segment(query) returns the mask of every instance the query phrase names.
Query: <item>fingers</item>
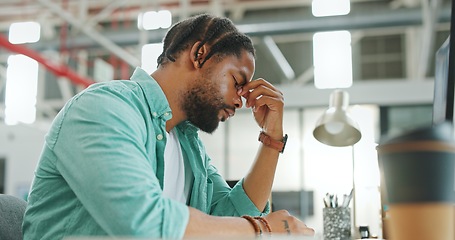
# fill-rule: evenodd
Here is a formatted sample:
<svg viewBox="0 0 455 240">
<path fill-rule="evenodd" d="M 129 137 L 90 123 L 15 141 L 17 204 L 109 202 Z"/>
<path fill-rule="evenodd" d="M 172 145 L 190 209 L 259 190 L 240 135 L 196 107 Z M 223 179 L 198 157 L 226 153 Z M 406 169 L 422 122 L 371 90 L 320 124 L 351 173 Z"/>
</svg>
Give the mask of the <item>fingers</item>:
<svg viewBox="0 0 455 240">
<path fill-rule="evenodd" d="M 276 107 L 284 105 L 284 100 L 283 93 L 276 88 L 270 83 L 263 79 L 259 79 L 250 82 L 242 87 L 239 91 L 239 95 L 244 97 L 246 100 L 246 107 L 253 107 L 258 108 L 262 106 L 267 105 L 274 103 Z M 277 104 L 276 102 L 280 102 Z"/>
<path fill-rule="evenodd" d="M 314 235 L 314 229 L 308 227 L 300 220 L 293 216 L 289 216 L 288 219 L 284 220 L 283 219 L 284 228 L 286 232 L 286 234 L 291 235 L 305 235 L 310 236 Z"/>
<path fill-rule="evenodd" d="M 295 217 L 289 214 L 289 212 L 285 210 L 280 210 L 270 214 L 266 217 L 270 224 L 273 233 L 279 234 L 296 235 L 300 235 L 313 236 L 315 232 L 314 229 L 307 227 L 302 221 Z"/>
<path fill-rule="evenodd" d="M 262 96 L 254 101 L 254 103 L 252 103 L 253 110 L 256 112 L 259 108 L 263 106 L 267 106 L 272 110 L 277 110 L 284 107 L 284 100 L 280 98 L 269 97 L 267 96 Z"/>
<path fill-rule="evenodd" d="M 302 231 L 303 235 L 310 236 L 314 236 L 315 234 L 315 230 L 312 228 L 306 227 L 305 226 L 303 230 L 302 228 Z"/>
<path fill-rule="evenodd" d="M 254 80 L 249 82 L 243 86 L 242 85 L 242 90 L 241 95 L 245 94 L 247 92 L 256 88 L 261 85 L 262 85 L 274 91 L 279 92 L 282 96 L 282 92 L 280 92 L 277 88 L 267 81 L 261 78 Z"/>
</svg>

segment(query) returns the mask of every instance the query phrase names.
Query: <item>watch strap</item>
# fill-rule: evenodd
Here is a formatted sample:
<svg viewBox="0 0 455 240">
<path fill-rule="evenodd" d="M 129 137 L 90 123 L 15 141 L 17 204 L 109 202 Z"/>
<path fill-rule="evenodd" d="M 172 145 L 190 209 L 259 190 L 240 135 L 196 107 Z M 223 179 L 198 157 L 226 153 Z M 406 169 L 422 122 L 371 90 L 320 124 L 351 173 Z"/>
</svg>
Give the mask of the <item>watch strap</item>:
<svg viewBox="0 0 455 240">
<path fill-rule="evenodd" d="M 275 140 L 262 131 L 261 131 L 259 136 L 258 141 L 262 142 L 264 145 L 272 148 L 277 150 L 281 153 L 285 152 L 284 151 L 288 136 L 286 133 L 285 135 L 281 141 Z"/>
</svg>

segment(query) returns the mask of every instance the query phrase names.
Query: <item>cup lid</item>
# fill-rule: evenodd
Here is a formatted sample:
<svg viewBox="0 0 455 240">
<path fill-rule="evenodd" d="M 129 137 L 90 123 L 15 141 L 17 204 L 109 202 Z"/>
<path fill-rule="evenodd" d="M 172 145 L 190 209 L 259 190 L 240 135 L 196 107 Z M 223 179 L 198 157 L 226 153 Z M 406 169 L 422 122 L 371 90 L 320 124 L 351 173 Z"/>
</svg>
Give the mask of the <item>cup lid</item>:
<svg viewBox="0 0 455 240">
<path fill-rule="evenodd" d="M 447 121 L 429 126 L 421 127 L 396 135 L 387 135 L 381 138 L 379 145 L 384 145 L 400 143 L 407 142 L 414 142 L 423 141 L 428 142 L 433 141 L 440 142 L 455 143 L 454 138 L 455 133 L 454 131 L 453 124 Z"/>
</svg>

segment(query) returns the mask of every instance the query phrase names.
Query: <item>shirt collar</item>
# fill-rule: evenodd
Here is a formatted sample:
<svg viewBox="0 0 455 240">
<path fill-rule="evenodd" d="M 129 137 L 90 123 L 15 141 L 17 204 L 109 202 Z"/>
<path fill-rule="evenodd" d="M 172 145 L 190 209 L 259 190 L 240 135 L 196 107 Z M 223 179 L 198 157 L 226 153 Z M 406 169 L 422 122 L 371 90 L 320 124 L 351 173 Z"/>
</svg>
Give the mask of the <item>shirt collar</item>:
<svg viewBox="0 0 455 240">
<path fill-rule="evenodd" d="M 145 97 L 149 106 L 150 111 L 153 118 L 162 117 L 166 120 L 171 119 L 172 115 L 171 109 L 168 102 L 166 97 L 160 86 L 153 77 L 152 77 L 146 72 L 142 68 L 137 67 L 133 73 L 130 80 L 137 82 L 142 89 Z"/>
<path fill-rule="evenodd" d="M 199 128 L 198 128 L 191 123 L 192 122 L 186 121 L 184 121 L 177 125 L 177 128 L 185 134 L 188 135 L 192 135 L 197 134 L 197 133 L 199 130 Z"/>
<path fill-rule="evenodd" d="M 163 117 L 166 121 L 170 119 L 172 115 L 170 107 L 166 97 L 160 86 L 155 79 L 142 69 L 138 67 L 134 71 L 130 80 L 135 81 L 139 84 L 143 91 L 151 112 L 152 117 Z M 177 125 L 177 128 L 181 131 L 186 134 L 197 134 L 199 128 L 198 128 L 188 121 L 184 121 Z"/>
</svg>

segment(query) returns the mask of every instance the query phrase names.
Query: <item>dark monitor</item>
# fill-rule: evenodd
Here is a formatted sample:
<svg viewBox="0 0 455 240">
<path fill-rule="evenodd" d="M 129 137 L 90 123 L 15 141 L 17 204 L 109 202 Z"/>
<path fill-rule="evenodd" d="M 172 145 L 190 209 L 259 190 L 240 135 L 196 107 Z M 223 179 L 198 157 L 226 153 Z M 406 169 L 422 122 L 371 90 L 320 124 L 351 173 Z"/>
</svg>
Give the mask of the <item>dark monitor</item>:
<svg viewBox="0 0 455 240">
<path fill-rule="evenodd" d="M 435 61 L 434 91 L 433 104 L 433 125 L 447 120 L 451 121 L 453 118 L 453 113 L 449 112 L 449 108 L 453 110 L 453 94 L 451 97 L 448 90 L 449 80 L 449 62 L 450 40 L 450 35 L 446 40 L 436 52 Z"/>
<path fill-rule="evenodd" d="M 454 122 L 454 105 L 455 73 L 454 75 L 455 69 L 454 67 L 455 61 L 454 55 L 451 52 L 450 47 L 453 43 L 449 36 L 446 40 L 441 46 L 436 53 L 435 60 L 435 73 L 434 86 L 433 109 L 433 124 L 437 124 L 442 122 L 447 121 L 453 124 Z"/>
<path fill-rule="evenodd" d="M 449 121 L 450 123 L 454 123 L 454 100 L 455 78 L 455 37 L 450 38 L 451 35 L 455 36 L 455 14 L 451 14 L 451 24 L 449 37 L 447 39 L 441 46 L 436 53 L 435 64 L 434 98 L 433 103 L 433 125 L 445 121 Z M 451 9 L 452 13 L 455 13 L 455 0 L 452 0 L 452 4 Z"/>
<path fill-rule="evenodd" d="M 272 211 L 280 210 L 284 209 L 288 211 L 292 215 L 296 216 L 302 219 L 304 219 L 309 216 L 314 216 L 314 195 L 313 191 L 308 191 L 302 190 L 300 191 L 272 191 Z"/>
</svg>

